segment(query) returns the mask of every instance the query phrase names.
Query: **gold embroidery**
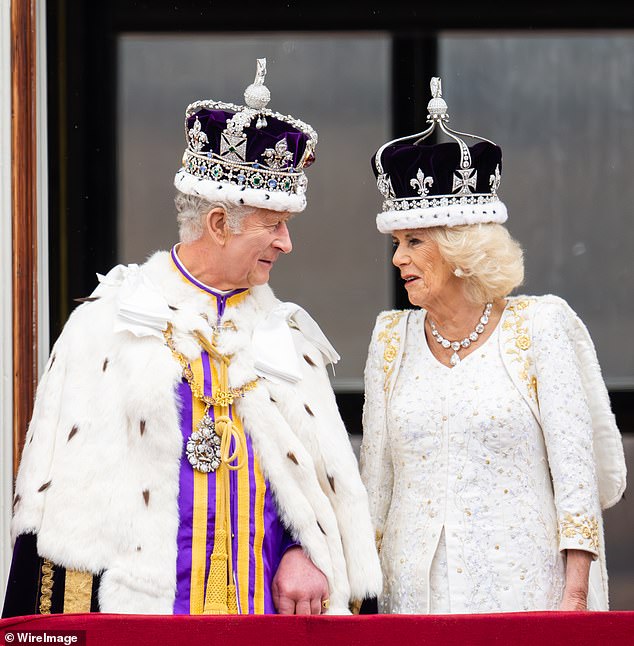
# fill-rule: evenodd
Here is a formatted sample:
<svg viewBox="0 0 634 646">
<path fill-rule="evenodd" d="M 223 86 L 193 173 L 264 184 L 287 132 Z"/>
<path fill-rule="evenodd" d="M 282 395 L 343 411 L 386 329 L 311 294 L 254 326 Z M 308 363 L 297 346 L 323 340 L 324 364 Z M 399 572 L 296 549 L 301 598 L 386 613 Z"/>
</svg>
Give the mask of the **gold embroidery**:
<svg viewBox="0 0 634 646">
<path fill-rule="evenodd" d="M 593 517 L 583 516 L 573 517 L 569 512 L 560 523 L 560 534 L 566 538 L 573 538 L 580 537 L 579 543 L 582 545 L 584 540 L 588 541 L 592 549 L 599 551 L 599 528 L 597 519 Z"/>
<path fill-rule="evenodd" d="M 375 532 L 375 543 L 377 551 L 380 555 L 381 551 L 383 535 L 381 531 L 377 530 Z"/>
<path fill-rule="evenodd" d="M 85 613 L 90 612 L 93 580 L 92 573 L 73 570 L 66 570 L 65 577 L 64 602 L 63 613 Z"/>
<path fill-rule="evenodd" d="M 384 362 L 383 370 L 385 374 L 384 390 L 387 391 L 390 378 L 394 369 L 393 362 L 398 355 L 400 340 L 400 334 L 394 330 L 404 313 L 402 311 L 389 314 L 385 319 L 387 323 L 384 329 L 378 335 L 378 340 L 384 342 L 385 345 L 383 354 Z"/>
<path fill-rule="evenodd" d="M 517 347 L 521 350 L 525 351 L 529 349 L 531 345 L 530 340 L 528 336 L 524 334 L 520 334 L 515 341 Z"/>
<path fill-rule="evenodd" d="M 509 315 L 503 323 L 502 328 L 506 331 L 512 331 L 514 342 L 514 347 L 507 348 L 507 353 L 513 356 L 513 361 L 519 363 L 519 370 L 518 374 L 521 380 L 526 383 L 529 396 L 533 401 L 538 402 L 537 383 L 537 378 L 532 372 L 533 359 L 525 353 L 531 346 L 531 340 L 528 331 L 527 319 L 525 315 L 519 313 L 528 308 L 533 299 L 522 299 L 510 303 L 507 308 Z"/>
<path fill-rule="evenodd" d="M 384 358 L 386 362 L 391 362 L 396 358 L 397 354 L 397 349 L 394 345 L 391 345 L 387 346 L 384 352 Z"/>
<path fill-rule="evenodd" d="M 51 614 L 53 580 L 54 568 L 53 564 L 49 559 L 44 559 L 41 569 L 42 576 L 41 583 L 40 606 L 40 614 Z"/>
<path fill-rule="evenodd" d="M 537 384 L 537 379 L 535 375 L 533 375 L 530 380 L 529 383 L 528 388 L 529 386 L 529 391 L 534 393 L 534 397 L 537 402 L 538 397 Z"/>
</svg>

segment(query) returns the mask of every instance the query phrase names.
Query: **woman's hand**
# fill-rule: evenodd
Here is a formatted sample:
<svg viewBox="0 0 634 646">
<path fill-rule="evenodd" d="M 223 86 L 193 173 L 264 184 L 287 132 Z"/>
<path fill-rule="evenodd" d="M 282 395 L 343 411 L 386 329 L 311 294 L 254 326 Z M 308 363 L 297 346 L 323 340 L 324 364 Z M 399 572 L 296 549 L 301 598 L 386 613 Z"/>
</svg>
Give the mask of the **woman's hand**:
<svg viewBox="0 0 634 646">
<path fill-rule="evenodd" d="M 561 603 L 559 609 L 563 611 L 583 611 L 587 610 L 587 604 L 589 573 L 592 557 L 590 552 L 579 550 L 567 550 L 566 567 L 566 578 L 565 587 Z"/>
<path fill-rule="evenodd" d="M 564 592 L 559 610 L 564 611 L 583 611 L 587 610 L 587 593 L 585 594 L 581 592 L 572 592 L 568 593 L 566 589 Z"/>
</svg>

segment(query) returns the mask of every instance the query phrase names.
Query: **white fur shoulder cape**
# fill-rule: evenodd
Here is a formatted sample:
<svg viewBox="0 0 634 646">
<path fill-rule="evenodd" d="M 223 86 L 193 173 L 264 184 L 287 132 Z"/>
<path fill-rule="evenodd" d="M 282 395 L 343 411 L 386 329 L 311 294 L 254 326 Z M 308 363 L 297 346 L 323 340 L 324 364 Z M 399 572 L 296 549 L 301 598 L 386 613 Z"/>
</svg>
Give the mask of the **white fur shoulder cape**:
<svg viewBox="0 0 634 646">
<path fill-rule="evenodd" d="M 17 479 L 12 537 L 28 532 L 37 534 L 39 554 L 66 568 L 103 573 L 98 596 L 102 612 L 171 614 L 174 599 L 178 519 L 178 478 L 182 444 L 175 387 L 181 379 L 181 368 L 165 344 L 160 331 L 169 319 L 177 349 L 192 361 L 201 353 L 192 331 L 200 330 L 210 337 L 211 330 L 204 316 L 209 311 L 209 298 L 174 271 L 168 252 L 157 252 L 141 267 L 114 268 L 93 293 L 95 300 L 81 305 L 73 312 L 54 347 L 40 384 Z M 358 474 L 358 467 L 329 382 L 322 348 L 293 323 L 290 328 L 301 378 L 297 383 L 281 379 L 259 379 L 258 386 L 234 403 L 253 445 L 286 527 L 330 582 L 330 613 L 347 613 L 349 600 L 378 595 L 381 589 L 381 576 L 365 489 Z M 254 288 L 230 313 L 235 329 L 224 330 L 217 345 L 223 353 L 233 355 L 229 371 L 229 386 L 241 386 L 257 377 L 252 339 L 255 331 L 281 305 L 267 285 Z M 138 300 L 143 301 L 141 318 L 132 310 Z"/>
</svg>

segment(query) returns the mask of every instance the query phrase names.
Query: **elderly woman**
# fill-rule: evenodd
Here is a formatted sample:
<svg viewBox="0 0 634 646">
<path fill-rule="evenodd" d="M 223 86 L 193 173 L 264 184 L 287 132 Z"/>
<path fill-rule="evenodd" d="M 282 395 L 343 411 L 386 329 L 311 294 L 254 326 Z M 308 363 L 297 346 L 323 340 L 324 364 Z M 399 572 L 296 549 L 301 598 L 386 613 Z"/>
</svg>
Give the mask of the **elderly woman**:
<svg viewBox="0 0 634 646">
<path fill-rule="evenodd" d="M 473 613 L 511 611 L 608 609 L 601 510 L 619 501 L 626 482 L 622 445 L 589 335 L 583 323 L 560 297 L 508 296 L 523 280 L 523 251 L 503 225 L 507 210 L 498 198 L 502 150 L 485 139 L 468 148 L 461 134 L 450 129 L 438 79 L 433 79 L 428 131 L 383 145 L 373 158 L 373 166 L 385 203 L 377 221 L 380 232 L 391 234 L 394 245 L 393 264 L 399 269 L 413 309 L 380 313 L 373 333 L 365 373 L 364 435 L 361 451 L 362 478 L 368 490 L 384 576 L 378 610 L 390 613 Z M 453 141 L 427 146 L 422 140 L 438 125 Z"/>
</svg>

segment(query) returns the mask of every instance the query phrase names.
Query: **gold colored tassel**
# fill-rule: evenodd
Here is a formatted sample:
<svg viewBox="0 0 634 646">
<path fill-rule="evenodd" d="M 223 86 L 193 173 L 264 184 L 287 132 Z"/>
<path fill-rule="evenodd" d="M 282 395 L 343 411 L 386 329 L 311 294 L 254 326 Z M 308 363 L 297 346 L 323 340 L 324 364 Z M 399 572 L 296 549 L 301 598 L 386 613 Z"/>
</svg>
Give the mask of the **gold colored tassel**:
<svg viewBox="0 0 634 646">
<path fill-rule="evenodd" d="M 210 560 L 210 567 L 207 581 L 203 614 L 209 615 L 238 614 L 237 592 L 234 580 L 232 554 L 229 472 L 243 468 L 245 460 L 245 448 L 235 425 L 229 415 L 229 408 L 235 397 L 252 388 L 258 382 L 253 382 L 244 389 L 229 389 L 228 380 L 228 368 L 230 358 L 221 354 L 214 345 L 210 344 L 200 331 L 193 331 L 199 343 L 208 354 L 219 362 L 219 383 L 213 398 L 215 427 L 215 432 L 221 437 L 221 463 L 216 473 L 216 495 L 220 502 L 217 514 L 214 541 L 214 547 Z M 235 449 L 232 454 L 230 448 L 232 437 L 235 442 Z"/>
<path fill-rule="evenodd" d="M 226 361 L 226 358 L 217 350 L 216 346 L 209 342 L 205 337 L 202 332 L 198 330 L 194 330 L 193 333 L 197 340 L 199 344 L 210 356 L 219 361 L 222 362 Z"/>
<path fill-rule="evenodd" d="M 235 584 L 232 583 L 227 586 L 227 598 L 228 614 L 238 614 L 237 597 L 236 588 Z"/>
<path fill-rule="evenodd" d="M 203 614 L 210 615 L 229 614 L 228 601 L 227 568 L 227 553 L 226 548 L 227 538 L 227 534 L 224 529 L 218 528 L 215 534 L 215 540 L 214 549 L 210 559 L 210 568 L 207 582 L 205 600 Z"/>
</svg>

